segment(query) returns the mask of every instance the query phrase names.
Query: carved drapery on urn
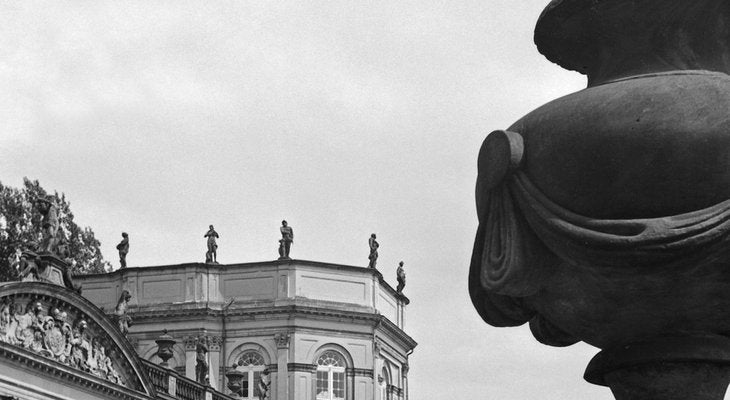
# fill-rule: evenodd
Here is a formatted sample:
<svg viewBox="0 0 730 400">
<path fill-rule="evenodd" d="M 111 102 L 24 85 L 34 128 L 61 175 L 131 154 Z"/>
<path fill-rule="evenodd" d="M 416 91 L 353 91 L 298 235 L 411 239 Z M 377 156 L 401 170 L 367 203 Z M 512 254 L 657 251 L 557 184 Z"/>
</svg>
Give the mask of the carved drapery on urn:
<svg viewBox="0 0 730 400">
<path fill-rule="evenodd" d="M 590 382 L 611 385 L 617 397 L 628 385 L 595 376 L 629 365 L 657 362 L 658 348 L 666 349 L 664 363 L 680 360 L 709 363 L 712 368 L 730 364 L 730 358 L 721 362 L 701 356 L 728 343 L 720 336 L 730 330 L 730 276 L 725 272 L 730 256 L 730 76 L 730 3 L 723 0 L 554 0 L 539 18 L 534 39 L 541 53 L 562 66 L 588 75 L 589 88 L 548 103 L 527 115 L 506 130 L 492 132 L 485 140 L 479 153 L 476 198 L 479 223 L 471 263 L 469 288 L 473 303 L 484 321 L 496 326 L 515 326 L 529 321 L 534 336 L 543 343 L 562 347 L 582 340 L 604 350 L 591 369 Z M 631 358 L 621 351 L 627 346 L 648 358 Z M 730 380 L 730 374 L 720 371 L 717 378 Z M 677 346 L 663 346 L 669 336 Z"/>
</svg>

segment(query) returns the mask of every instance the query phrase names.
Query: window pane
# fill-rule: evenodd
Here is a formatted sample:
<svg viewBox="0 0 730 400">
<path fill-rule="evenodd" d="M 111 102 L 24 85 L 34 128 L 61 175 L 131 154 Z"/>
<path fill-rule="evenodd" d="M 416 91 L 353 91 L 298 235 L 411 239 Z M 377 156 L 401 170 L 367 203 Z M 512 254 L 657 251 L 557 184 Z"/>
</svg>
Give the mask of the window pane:
<svg viewBox="0 0 730 400">
<path fill-rule="evenodd" d="M 260 371 L 254 371 L 253 377 L 254 391 L 254 396 L 255 398 L 259 397 L 260 393 L 259 385 L 260 377 L 261 374 Z"/>
<path fill-rule="evenodd" d="M 344 399 L 345 395 L 345 374 L 341 372 L 332 372 L 333 386 L 333 395 L 335 399 Z"/>
<path fill-rule="evenodd" d="M 317 365 L 322 366 L 332 366 L 345 367 L 346 365 L 344 358 L 338 353 L 334 351 L 329 350 L 324 352 L 320 356 L 317 361 Z"/>
<path fill-rule="evenodd" d="M 329 392 L 328 375 L 328 371 L 322 371 L 318 370 L 316 376 L 316 400 L 330 400 Z"/>
<path fill-rule="evenodd" d="M 318 357 L 316 362 L 317 366 L 316 397 L 317 400 L 344 400 L 346 391 L 345 374 L 345 368 L 347 364 L 344 357 L 339 352 L 332 350 L 326 350 Z"/>
<path fill-rule="evenodd" d="M 243 378 L 241 393 L 242 391 L 242 397 L 247 398 L 249 397 L 249 384 L 247 375 Z"/>
<path fill-rule="evenodd" d="M 238 362 L 238 366 L 255 366 L 264 365 L 264 361 L 262 356 L 258 352 L 254 351 L 248 351 L 239 357 Z"/>
</svg>

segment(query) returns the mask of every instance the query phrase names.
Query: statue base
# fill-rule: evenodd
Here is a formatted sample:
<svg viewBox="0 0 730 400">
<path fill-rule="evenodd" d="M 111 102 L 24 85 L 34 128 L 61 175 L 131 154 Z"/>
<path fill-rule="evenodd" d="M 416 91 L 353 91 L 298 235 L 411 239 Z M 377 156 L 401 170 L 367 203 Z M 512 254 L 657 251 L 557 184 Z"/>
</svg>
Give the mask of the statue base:
<svg viewBox="0 0 730 400">
<path fill-rule="evenodd" d="M 43 253 L 39 254 L 27 251 L 21 255 L 24 262 L 22 266 L 20 280 L 24 282 L 33 282 L 37 281 L 66 287 L 81 294 L 81 286 L 74 283 L 69 263 L 60 259 L 56 255 L 49 253 Z"/>
<path fill-rule="evenodd" d="M 663 337 L 649 341 L 621 346 L 617 348 L 603 350 L 592 359 L 587 368 L 584 377 L 590 383 L 609 387 L 617 400 L 722 400 L 730 382 L 730 338 L 717 335 L 705 336 Z"/>
</svg>

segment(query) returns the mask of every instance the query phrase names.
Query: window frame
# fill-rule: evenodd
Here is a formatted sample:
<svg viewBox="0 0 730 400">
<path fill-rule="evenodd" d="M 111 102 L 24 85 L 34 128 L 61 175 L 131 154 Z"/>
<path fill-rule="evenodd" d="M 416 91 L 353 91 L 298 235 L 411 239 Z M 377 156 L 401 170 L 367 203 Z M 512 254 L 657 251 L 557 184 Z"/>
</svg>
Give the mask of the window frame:
<svg viewBox="0 0 730 400">
<path fill-rule="evenodd" d="M 314 385 L 315 393 L 315 400 L 344 400 L 348 399 L 347 367 L 348 365 L 347 358 L 337 350 L 330 349 L 326 349 L 318 356 L 315 362 L 315 381 Z M 319 374 L 325 374 L 327 385 L 326 396 L 321 396 L 319 391 L 321 379 Z M 341 389 L 335 387 L 335 380 L 340 381 L 342 385 Z M 336 360 L 336 364 L 324 364 L 330 360 Z M 336 392 L 341 390 L 342 397 L 336 397 Z"/>
<path fill-rule="evenodd" d="M 267 367 L 267 366 L 264 356 L 256 350 L 244 350 L 237 358 L 236 365 L 236 370 L 246 373 L 245 378 L 240 382 L 242 383 L 240 392 L 237 394 L 241 400 L 259 400 L 258 385 L 258 379 Z M 242 364 L 245 357 L 252 354 L 256 356 L 255 357 L 260 364 Z M 247 386 L 248 396 L 243 396 L 244 386 L 243 388 L 244 381 Z"/>
<path fill-rule="evenodd" d="M 381 370 L 382 382 L 380 382 L 380 386 L 381 400 L 390 400 L 391 398 L 388 388 L 392 383 L 391 375 L 388 367 L 384 365 Z"/>
</svg>

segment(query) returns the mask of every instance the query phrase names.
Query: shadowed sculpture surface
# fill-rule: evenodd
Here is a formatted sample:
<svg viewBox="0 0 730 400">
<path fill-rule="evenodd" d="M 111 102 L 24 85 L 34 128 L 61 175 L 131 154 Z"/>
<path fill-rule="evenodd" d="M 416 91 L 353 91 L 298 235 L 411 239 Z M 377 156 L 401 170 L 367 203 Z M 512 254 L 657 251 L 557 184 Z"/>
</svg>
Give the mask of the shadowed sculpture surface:
<svg viewBox="0 0 730 400">
<path fill-rule="evenodd" d="M 588 75 L 589 88 L 550 102 L 527 115 L 505 130 L 488 134 L 479 153 L 476 199 L 479 222 L 471 264 L 469 290 L 476 309 L 485 321 L 496 326 L 514 326 L 528 322 L 535 337 L 543 343 L 562 347 L 582 340 L 604 350 L 586 377 L 591 382 L 610 385 L 618 399 L 669 398 L 664 392 L 691 393 L 656 386 L 642 394 L 629 370 L 640 364 L 661 375 L 655 382 L 670 382 L 667 376 L 687 376 L 686 364 L 665 370 L 652 364 L 691 361 L 714 373 L 715 387 L 728 386 L 730 358 L 707 358 L 705 354 L 729 354 L 730 340 L 723 335 L 730 330 L 730 271 L 730 147 L 730 61 L 730 4 L 720 0 L 564 0 L 551 2 L 539 19 L 534 37 L 539 50 L 553 62 Z M 614 356 L 627 346 L 646 360 Z M 721 399 L 724 388 L 707 396 L 686 398 Z M 679 355 L 671 352 L 678 347 L 688 351 Z"/>
</svg>

